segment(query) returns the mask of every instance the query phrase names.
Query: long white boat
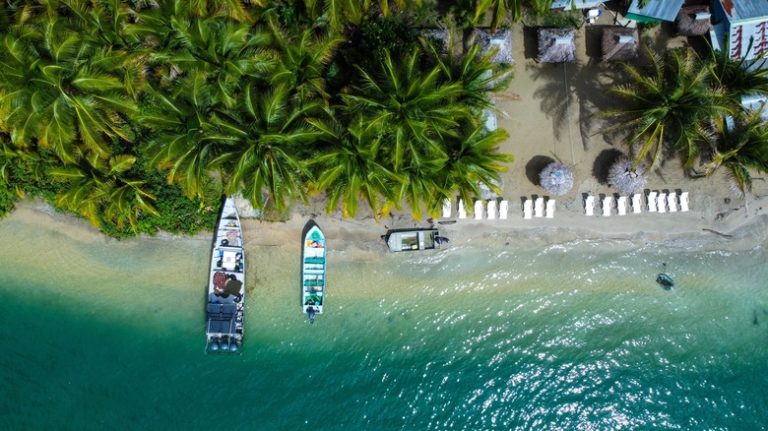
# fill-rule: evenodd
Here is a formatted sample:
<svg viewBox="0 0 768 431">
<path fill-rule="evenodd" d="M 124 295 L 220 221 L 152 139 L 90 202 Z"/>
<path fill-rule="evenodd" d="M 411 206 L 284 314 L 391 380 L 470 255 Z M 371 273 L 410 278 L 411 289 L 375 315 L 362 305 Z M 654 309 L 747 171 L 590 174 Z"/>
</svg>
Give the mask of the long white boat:
<svg viewBox="0 0 768 431">
<path fill-rule="evenodd" d="M 390 251 L 394 252 L 413 251 L 434 249 L 439 248 L 443 242 L 447 242 L 447 238 L 441 237 L 437 229 L 431 228 L 408 228 L 404 229 L 389 229 L 383 237 Z"/>
<path fill-rule="evenodd" d="M 312 219 L 306 225 L 302 233 L 301 278 L 301 303 L 302 311 L 307 314 L 310 322 L 314 322 L 315 315 L 323 312 L 326 283 L 326 254 L 327 250 L 325 237 L 322 231 Z"/>
<path fill-rule="evenodd" d="M 245 257 L 240 219 L 233 199 L 228 197 L 224 203 L 216 229 L 211 257 L 207 301 L 207 322 L 206 326 L 207 348 L 208 352 L 237 353 L 242 345 L 243 337 L 243 321 L 245 286 Z"/>
</svg>

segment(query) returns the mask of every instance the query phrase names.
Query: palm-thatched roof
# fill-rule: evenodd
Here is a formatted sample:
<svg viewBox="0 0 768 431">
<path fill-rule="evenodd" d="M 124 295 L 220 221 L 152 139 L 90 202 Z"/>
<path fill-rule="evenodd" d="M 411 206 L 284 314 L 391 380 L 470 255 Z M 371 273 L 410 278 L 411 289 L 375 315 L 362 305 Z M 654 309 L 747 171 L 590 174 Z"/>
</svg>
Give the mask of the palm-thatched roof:
<svg viewBox="0 0 768 431">
<path fill-rule="evenodd" d="M 574 176 L 572 170 L 567 166 L 558 162 L 552 162 L 543 169 L 539 174 L 540 184 L 546 191 L 555 196 L 561 196 L 566 194 L 573 188 L 574 182 Z"/>
<path fill-rule="evenodd" d="M 485 54 L 495 48 L 496 52 L 491 60 L 494 64 L 513 64 L 512 49 L 512 32 L 509 30 L 497 30 L 493 35 L 490 31 L 481 29 L 475 29 L 472 36 L 474 43 L 480 45 L 480 53 Z"/>
<path fill-rule="evenodd" d="M 710 11 L 708 5 L 698 5 L 694 6 L 688 6 L 681 9 L 676 19 L 676 23 L 679 34 L 687 36 L 700 36 L 708 33 L 712 27 Z"/>
<path fill-rule="evenodd" d="M 429 41 L 434 41 L 439 48 L 441 53 L 447 53 L 449 48 L 450 35 L 448 29 L 436 28 L 426 28 L 421 30 L 421 35 Z"/>
<path fill-rule="evenodd" d="M 639 44 L 639 35 L 637 29 L 617 26 L 607 26 L 603 29 L 602 38 L 602 56 L 603 60 L 617 60 L 622 61 L 631 59 L 637 56 Z"/>
<path fill-rule="evenodd" d="M 576 47 L 575 42 L 576 30 L 568 28 L 564 29 L 556 28 L 540 28 L 538 31 L 538 54 L 537 61 L 544 63 L 574 62 Z"/>
<path fill-rule="evenodd" d="M 632 169 L 632 161 L 626 157 L 622 157 L 609 168 L 608 180 L 609 184 L 617 189 L 620 193 L 627 194 L 639 192 L 646 186 L 647 182 L 645 174 L 645 167 L 641 164 Z"/>
</svg>

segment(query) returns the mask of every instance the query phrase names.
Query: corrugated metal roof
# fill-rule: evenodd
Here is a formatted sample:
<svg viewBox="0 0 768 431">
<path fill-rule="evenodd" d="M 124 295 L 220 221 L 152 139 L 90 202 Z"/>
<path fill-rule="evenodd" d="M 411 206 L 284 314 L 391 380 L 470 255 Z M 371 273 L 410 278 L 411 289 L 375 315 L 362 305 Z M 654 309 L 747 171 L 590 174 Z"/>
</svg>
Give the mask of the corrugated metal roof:
<svg viewBox="0 0 768 431">
<path fill-rule="evenodd" d="M 551 7 L 552 9 L 561 8 L 569 9 L 573 7 L 577 9 L 581 9 L 592 8 L 599 6 L 608 0 L 554 0 Z"/>
<path fill-rule="evenodd" d="M 639 0 L 633 0 L 629 8 L 627 14 L 647 17 L 659 20 L 670 21 L 674 21 L 683 4 L 684 0 L 648 0 L 647 5 L 642 8 L 638 8 Z"/>
<path fill-rule="evenodd" d="M 768 17 L 768 0 L 719 0 L 723 8 L 729 16 L 731 21 L 747 20 L 749 19 L 763 17 Z"/>
</svg>

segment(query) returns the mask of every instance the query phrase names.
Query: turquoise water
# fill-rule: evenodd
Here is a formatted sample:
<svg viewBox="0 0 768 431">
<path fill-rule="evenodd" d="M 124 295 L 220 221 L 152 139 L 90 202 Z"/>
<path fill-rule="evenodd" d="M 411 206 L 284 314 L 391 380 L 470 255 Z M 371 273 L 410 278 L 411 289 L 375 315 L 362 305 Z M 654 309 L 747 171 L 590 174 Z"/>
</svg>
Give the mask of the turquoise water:
<svg viewBox="0 0 768 431">
<path fill-rule="evenodd" d="M 231 357 L 204 355 L 204 288 L 209 239 L 111 241 L 66 224 L 14 216 L 0 222 L 0 344 L 0 429 L 232 429 L 415 430 L 570 429 L 764 429 L 768 421 L 768 272 L 764 248 L 741 252 L 698 252 L 678 247 L 645 246 L 637 251 L 625 243 L 574 243 L 541 249 L 454 247 L 434 253 L 393 255 L 371 243 L 336 251 L 330 237 L 329 295 L 325 313 L 310 327 L 298 308 L 298 233 L 295 246 L 251 248 L 244 355 Z M 663 261 L 679 286 L 668 292 L 658 288 L 653 279 Z"/>
</svg>

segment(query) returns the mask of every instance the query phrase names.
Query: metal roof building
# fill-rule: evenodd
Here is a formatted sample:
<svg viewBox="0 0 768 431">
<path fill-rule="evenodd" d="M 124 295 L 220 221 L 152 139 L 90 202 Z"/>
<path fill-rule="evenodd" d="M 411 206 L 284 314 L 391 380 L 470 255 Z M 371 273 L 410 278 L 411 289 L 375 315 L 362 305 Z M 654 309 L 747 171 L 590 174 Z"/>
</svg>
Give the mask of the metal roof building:
<svg viewBox="0 0 768 431">
<path fill-rule="evenodd" d="M 684 0 L 648 0 L 646 5 L 640 9 L 639 4 L 639 0 L 632 0 L 627 12 L 625 18 L 641 22 L 652 22 L 665 21 L 674 22 L 683 4 Z"/>
<path fill-rule="evenodd" d="M 768 51 L 768 0 L 714 0 L 713 15 L 715 25 L 710 34 L 713 45 L 717 50 L 727 46 L 729 50 L 730 57 L 736 59 L 752 59 Z"/>
<path fill-rule="evenodd" d="M 554 0 L 551 5 L 551 9 L 559 9 L 557 8 L 569 9 L 573 8 L 577 9 L 581 9 L 594 8 L 600 6 L 608 0 Z"/>
</svg>

